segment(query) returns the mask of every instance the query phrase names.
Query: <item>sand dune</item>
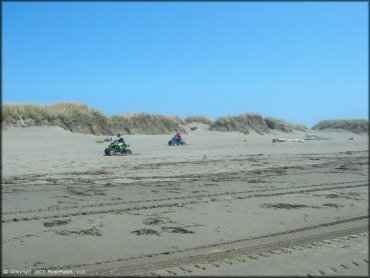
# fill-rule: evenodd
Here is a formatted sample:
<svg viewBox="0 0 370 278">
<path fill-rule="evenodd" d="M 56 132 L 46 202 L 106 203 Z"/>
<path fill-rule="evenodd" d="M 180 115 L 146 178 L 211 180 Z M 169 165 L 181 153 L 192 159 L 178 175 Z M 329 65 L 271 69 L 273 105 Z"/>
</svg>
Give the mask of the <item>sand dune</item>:
<svg viewBox="0 0 370 278">
<path fill-rule="evenodd" d="M 128 135 L 124 137 L 131 145 L 133 156 L 104 156 L 103 151 L 108 143 L 96 143 L 105 137 L 76 134 L 54 127 L 9 128 L 3 130 L 2 225 L 3 270 L 29 270 L 33 275 L 62 270 L 76 274 L 105 275 L 239 275 L 365 275 L 368 269 L 368 249 L 366 244 L 368 236 L 368 136 L 336 131 L 315 131 L 287 133 L 276 132 L 266 135 L 208 131 L 206 125 L 193 123 L 198 128 L 185 135 L 187 146 L 167 146 L 169 135 Z M 274 138 L 288 139 L 283 143 L 271 143 Z M 303 139 L 303 143 L 288 140 Z"/>
</svg>

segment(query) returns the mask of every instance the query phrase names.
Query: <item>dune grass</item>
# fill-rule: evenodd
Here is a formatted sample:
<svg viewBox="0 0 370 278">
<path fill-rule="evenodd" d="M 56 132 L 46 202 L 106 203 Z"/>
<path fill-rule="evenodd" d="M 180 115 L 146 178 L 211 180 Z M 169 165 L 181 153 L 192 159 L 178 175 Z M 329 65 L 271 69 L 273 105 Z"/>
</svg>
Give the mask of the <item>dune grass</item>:
<svg viewBox="0 0 370 278">
<path fill-rule="evenodd" d="M 199 123 L 208 124 L 208 125 L 212 124 L 212 120 L 210 120 L 207 116 L 199 115 L 191 115 L 186 118 L 185 117 L 185 122 L 188 123 L 195 122 Z"/>
<path fill-rule="evenodd" d="M 294 130 L 303 131 L 307 131 L 308 129 L 306 126 L 302 125 L 295 125 L 289 122 L 282 120 L 276 119 L 271 117 L 267 117 L 264 119 L 269 129 L 278 130 L 284 132 L 293 132 Z"/>
<path fill-rule="evenodd" d="M 70 131 L 74 132 L 98 134 L 103 134 L 110 131 L 107 128 L 109 120 L 102 112 L 93 109 L 83 104 L 72 102 L 66 102 L 62 103 L 59 103 L 47 105 L 29 104 L 7 104 L 2 106 L 2 123 L 6 125 L 20 125 L 20 115 L 24 122 L 25 126 L 37 126 L 44 125 L 59 126 Z"/>
<path fill-rule="evenodd" d="M 144 113 L 139 113 L 114 116 L 110 117 L 105 115 L 101 112 L 83 104 L 72 102 L 59 103 L 47 105 L 29 104 L 8 104 L 2 105 L 2 122 L 3 126 L 15 125 L 17 126 L 21 125 L 20 116 L 21 116 L 25 126 L 39 126 L 43 125 L 54 126 L 59 126 L 72 132 L 76 132 L 85 134 L 106 135 L 111 135 L 120 132 L 126 134 L 163 134 L 172 133 L 178 130 L 184 132 L 185 121 L 175 116 L 151 115 Z"/>
<path fill-rule="evenodd" d="M 307 130 L 306 126 L 299 126 L 280 120 L 269 117 L 264 118 L 260 115 L 256 113 L 249 113 L 235 116 L 225 117 L 221 117 L 214 122 L 205 116 L 195 115 L 188 117 L 184 120 L 177 116 L 169 115 L 154 115 L 146 113 L 136 113 L 108 116 L 99 111 L 81 103 L 71 102 L 64 102 L 47 105 L 31 104 L 8 104 L 2 105 L 2 126 L 21 126 L 20 116 L 21 116 L 25 126 L 39 126 L 43 125 L 54 126 L 59 126 L 72 132 L 76 132 L 85 134 L 106 135 L 113 135 L 118 133 L 129 134 L 169 134 L 178 130 L 186 134 L 187 123 L 198 122 L 210 125 L 209 130 L 226 131 L 232 131 L 241 132 L 248 135 L 251 129 L 260 134 L 270 133 L 272 129 L 284 132 L 291 132 L 294 130 Z"/>
<path fill-rule="evenodd" d="M 364 119 L 356 119 L 352 120 L 325 120 L 321 121 L 315 125 L 314 125 L 312 129 L 320 130 L 329 129 L 342 129 L 350 131 L 357 134 L 362 133 L 367 133 L 369 130 L 369 121 Z"/>
<path fill-rule="evenodd" d="M 295 130 L 300 130 L 304 131 L 307 130 L 307 127 L 300 125 L 294 125 L 288 122 L 270 117 L 263 118 L 262 116 L 256 113 L 249 113 L 236 116 L 225 117 L 221 117 L 211 124 L 210 129 L 220 131 L 232 131 L 241 132 L 245 134 L 249 134 L 250 130 L 254 130 L 256 132 L 260 134 L 264 134 L 269 133 L 273 130 L 278 130 L 284 132 L 292 132 Z"/>
<path fill-rule="evenodd" d="M 134 113 L 132 114 L 125 114 L 113 116 L 111 118 L 111 128 L 115 133 L 119 132 L 123 132 L 125 134 L 165 134 L 174 132 L 178 130 L 182 132 L 186 132 L 184 128 L 186 122 L 180 118 L 176 116 L 168 115 L 152 115 L 145 113 Z"/>
<path fill-rule="evenodd" d="M 262 116 L 256 113 L 249 113 L 235 116 L 223 117 L 218 118 L 217 120 L 210 125 L 210 130 L 225 131 L 233 131 L 240 132 L 245 134 L 249 134 L 251 129 L 255 131 L 260 134 L 268 133 L 270 132 Z"/>
</svg>

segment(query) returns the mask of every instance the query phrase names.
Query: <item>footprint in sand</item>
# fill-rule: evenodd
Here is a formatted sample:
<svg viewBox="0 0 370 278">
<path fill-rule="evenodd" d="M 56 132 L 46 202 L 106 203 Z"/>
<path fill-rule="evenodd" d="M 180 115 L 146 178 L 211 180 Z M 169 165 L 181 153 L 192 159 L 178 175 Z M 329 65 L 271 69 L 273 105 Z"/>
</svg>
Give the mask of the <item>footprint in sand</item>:
<svg viewBox="0 0 370 278">
<path fill-rule="evenodd" d="M 50 227 L 64 225 L 72 221 L 70 220 L 72 219 L 61 220 L 57 219 L 59 220 L 47 221 L 42 224 L 46 227 Z"/>
<path fill-rule="evenodd" d="M 130 232 L 133 233 L 137 235 L 156 235 L 160 236 L 159 232 L 155 230 L 151 229 L 139 229 L 141 230 L 137 230 Z"/>
<path fill-rule="evenodd" d="M 162 227 L 162 230 L 172 233 L 194 233 L 193 231 L 180 227 Z"/>
</svg>

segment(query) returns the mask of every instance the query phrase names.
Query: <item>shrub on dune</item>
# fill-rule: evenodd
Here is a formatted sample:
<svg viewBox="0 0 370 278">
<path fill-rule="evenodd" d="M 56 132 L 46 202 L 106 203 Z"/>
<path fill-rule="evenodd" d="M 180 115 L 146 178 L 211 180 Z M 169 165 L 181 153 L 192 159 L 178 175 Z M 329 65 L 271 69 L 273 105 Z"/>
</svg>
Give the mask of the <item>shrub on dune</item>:
<svg viewBox="0 0 370 278">
<path fill-rule="evenodd" d="M 152 115 L 145 113 L 133 113 L 131 114 L 123 114 L 112 117 L 110 126 L 112 130 L 117 131 L 122 131 L 127 134 L 165 134 L 174 132 L 178 130 L 185 132 L 183 125 L 186 124 L 183 120 L 176 116 L 166 115 Z"/>
<path fill-rule="evenodd" d="M 284 132 L 292 132 L 295 130 L 303 131 L 307 131 L 309 129 L 304 125 L 295 125 L 289 122 L 282 120 L 276 119 L 271 117 L 267 117 L 266 116 L 265 121 L 269 129 L 278 130 Z"/>
<path fill-rule="evenodd" d="M 211 130 L 226 131 L 234 131 L 241 132 L 247 134 L 252 130 L 260 134 L 270 133 L 272 129 L 284 132 L 292 132 L 295 130 L 307 131 L 307 127 L 303 125 L 295 125 L 291 123 L 281 120 L 276 119 L 269 117 L 264 118 L 260 115 L 256 113 L 249 113 L 236 116 L 225 117 L 221 117 L 211 124 L 210 127 Z"/>
<path fill-rule="evenodd" d="M 354 133 L 363 133 L 368 132 L 369 128 L 369 124 L 368 120 L 362 119 L 355 119 L 353 120 L 325 120 L 321 121 L 315 125 L 314 125 L 312 129 L 320 130 L 329 129 L 342 129 L 350 131 Z"/>
<path fill-rule="evenodd" d="M 250 130 L 253 130 L 260 134 L 269 133 L 269 130 L 261 115 L 254 113 L 245 114 L 236 116 L 225 117 L 221 117 L 215 121 L 210 125 L 210 130 L 225 131 L 234 131 L 241 132 L 245 134 L 249 134 Z"/>
</svg>

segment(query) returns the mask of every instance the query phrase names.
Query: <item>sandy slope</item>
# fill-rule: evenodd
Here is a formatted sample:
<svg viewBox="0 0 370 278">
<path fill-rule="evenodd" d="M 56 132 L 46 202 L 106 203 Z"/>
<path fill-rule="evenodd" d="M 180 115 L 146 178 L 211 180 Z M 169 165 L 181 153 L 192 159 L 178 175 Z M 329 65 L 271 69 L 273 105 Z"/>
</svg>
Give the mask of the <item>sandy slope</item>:
<svg viewBox="0 0 370 278">
<path fill-rule="evenodd" d="M 202 124 L 195 124 L 199 128 L 185 137 L 189 145 L 182 147 L 167 147 L 168 135 L 145 136 L 141 135 L 124 136 L 132 145 L 133 156 L 103 156 L 104 144 L 95 143 L 105 137 L 74 134 L 58 128 L 10 128 L 3 131 L 2 160 L 3 183 L 2 192 L 2 226 L 3 270 L 28 270 L 39 274 L 61 270 L 87 274 L 108 275 L 148 274 L 159 275 L 212 275 L 216 273 L 227 275 L 285 275 L 289 274 L 336 275 L 361 275 L 367 272 L 368 248 L 361 243 L 367 241 L 368 201 L 368 137 L 347 132 L 324 132 L 314 131 L 289 134 L 278 133 L 268 135 L 210 132 Z M 328 139 L 299 142 L 272 143 L 273 138 L 292 138 L 303 139 L 309 134 Z"/>
</svg>

